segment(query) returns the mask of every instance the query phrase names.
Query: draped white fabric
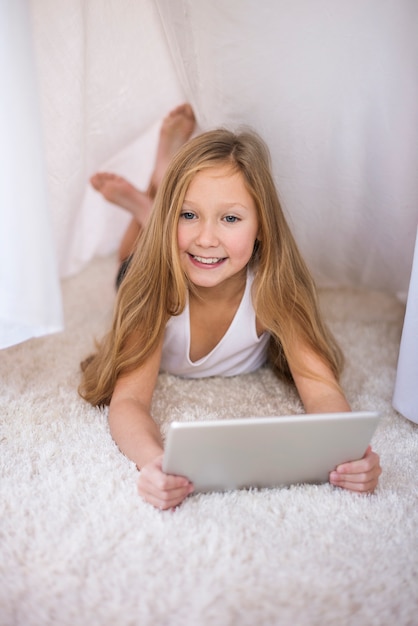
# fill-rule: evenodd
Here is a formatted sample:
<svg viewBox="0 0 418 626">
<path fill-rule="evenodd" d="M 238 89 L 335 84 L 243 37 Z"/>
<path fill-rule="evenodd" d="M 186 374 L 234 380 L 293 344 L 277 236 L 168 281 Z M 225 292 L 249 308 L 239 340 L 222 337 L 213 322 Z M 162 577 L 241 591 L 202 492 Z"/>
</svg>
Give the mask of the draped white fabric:
<svg viewBox="0 0 418 626">
<path fill-rule="evenodd" d="M 52 206 L 60 275 L 67 276 L 76 272 L 96 254 L 106 254 L 115 249 L 126 224 L 126 214 L 102 203 L 91 194 L 87 184 L 89 176 L 110 159 L 116 158 L 116 165 L 121 166 L 125 176 L 136 170 L 135 182 L 142 184 L 151 169 L 154 147 L 148 138 L 151 131 L 167 110 L 183 99 L 153 0 L 41 0 L 31 0 L 32 13 L 42 99 L 49 181 L 49 191 Z M 125 169 L 128 160 L 119 155 L 136 140 L 133 157 L 141 159 Z M 83 200 L 86 193 L 93 200 L 92 204 Z"/>
<path fill-rule="evenodd" d="M 168 41 L 185 92 L 194 105 L 203 126 L 250 124 L 262 134 L 270 146 L 278 188 L 295 234 L 309 263 L 322 284 L 348 284 L 406 292 L 418 215 L 418 80 L 418 4 L 413 0 L 350 0 L 339 2 L 328 0 L 265 1 L 249 0 L 181 1 L 157 0 Z"/>
<path fill-rule="evenodd" d="M 0 78 L 1 84 L 0 109 L 0 348 L 4 348 L 30 338 L 61 330 L 63 325 L 61 299 L 55 251 L 48 204 L 40 122 L 40 115 L 28 7 L 25 0 L 14 0 L 14 2 L 2 2 L 0 6 Z"/>
<path fill-rule="evenodd" d="M 414 257 L 406 311 L 401 341 L 399 356 L 396 382 L 393 402 L 393 406 L 406 417 L 418 424 L 418 395 L 417 391 L 418 379 L 418 228 L 417 233 Z"/>
<path fill-rule="evenodd" d="M 105 253 L 116 247 L 125 215 L 107 206 L 102 213 L 83 200 L 89 175 L 124 150 L 123 162 L 129 162 L 130 143 L 143 162 L 131 165 L 139 181 L 145 181 L 152 165 L 153 149 L 147 134 L 170 107 L 185 99 L 192 101 L 202 130 L 217 125 L 252 124 L 270 144 L 277 186 L 297 239 L 321 285 L 355 285 L 401 292 L 407 291 L 418 212 L 418 143 L 415 136 L 418 123 L 418 4 L 413 0 L 316 0 L 263 0 L 91 0 L 31 1 L 42 91 L 50 190 L 61 276 L 71 274 L 96 253 Z"/>
<path fill-rule="evenodd" d="M 418 218 L 418 3 L 414 0 L 261 0 L 59 0 L 31 0 L 44 126 L 50 200 L 59 272 L 62 277 L 76 272 L 95 255 L 115 251 L 128 216 L 109 205 L 88 187 L 88 177 L 99 168 L 114 169 L 144 188 L 153 165 L 159 122 L 167 110 L 184 100 L 192 102 L 201 130 L 218 125 L 251 125 L 266 139 L 271 151 L 274 174 L 285 211 L 298 242 L 320 286 L 355 286 L 407 294 Z"/>
</svg>

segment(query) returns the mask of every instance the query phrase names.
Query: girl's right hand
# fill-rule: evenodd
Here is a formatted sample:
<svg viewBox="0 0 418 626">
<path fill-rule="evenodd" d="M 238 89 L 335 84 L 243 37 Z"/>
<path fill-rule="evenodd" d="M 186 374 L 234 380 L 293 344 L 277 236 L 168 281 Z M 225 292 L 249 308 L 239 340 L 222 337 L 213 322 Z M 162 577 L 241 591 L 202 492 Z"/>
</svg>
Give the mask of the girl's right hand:
<svg viewBox="0 0 418 626">
<path fill-rule="evenodd" d="M 193 484 L 185 477 L 163 473 L 162 466 L 163 454 L 143 466 L 140 472 L 138 483 L 138 493 L 144 500 L 160 510 L 166 510 L 178 506 L 194 489 Z"/>
</svg>

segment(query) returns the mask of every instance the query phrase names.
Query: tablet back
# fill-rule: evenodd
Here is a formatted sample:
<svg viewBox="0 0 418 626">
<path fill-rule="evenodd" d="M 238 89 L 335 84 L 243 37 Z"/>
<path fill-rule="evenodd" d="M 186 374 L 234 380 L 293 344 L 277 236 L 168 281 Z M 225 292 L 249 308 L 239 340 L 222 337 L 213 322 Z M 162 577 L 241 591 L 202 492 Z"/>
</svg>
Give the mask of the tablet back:
<svg viewBox="0 0 418 626">
<path fill-rule="evenodd" d="M 312 414 L 187 422 L 174 422 L 170 425 L 167 436 L 162 469 L 167 473 L 185 476 L 194 483 L 195 491 L 220 491 L 248 487 L 271 487 L 300 483 L 327 483 L 329 472 L 343 462 L 362 458 L 378 423 L 379 414 L 375 412 L 352 412 L 350 413 Z"/>
</svg>

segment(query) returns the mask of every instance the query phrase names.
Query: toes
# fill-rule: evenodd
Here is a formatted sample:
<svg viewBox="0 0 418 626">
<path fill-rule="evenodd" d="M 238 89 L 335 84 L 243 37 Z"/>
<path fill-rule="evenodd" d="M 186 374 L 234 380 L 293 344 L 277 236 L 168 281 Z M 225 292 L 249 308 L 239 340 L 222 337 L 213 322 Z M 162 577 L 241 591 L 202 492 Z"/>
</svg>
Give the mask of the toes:
<svg viewBox="0 0 418 626">
<path fill-rule="evenodd" d="M 104 172 L 98 172 L 89 179 L 93 187 L 97 190 L 101 190 L 106 183 L 117 180 L 119 177 L 115 174 Z"/>
</svg>

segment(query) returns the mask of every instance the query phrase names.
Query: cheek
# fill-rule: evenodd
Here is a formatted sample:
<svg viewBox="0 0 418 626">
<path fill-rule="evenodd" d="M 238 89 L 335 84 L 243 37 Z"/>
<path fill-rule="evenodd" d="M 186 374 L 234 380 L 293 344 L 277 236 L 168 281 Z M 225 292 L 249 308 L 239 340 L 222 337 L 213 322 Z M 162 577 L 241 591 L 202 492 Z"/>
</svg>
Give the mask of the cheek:
<svg viewBox="0 0 418 626">
<path fill-rule="evenodd" d="M 187 240 L 185 232 L 180 226 L 178 226 L 177 231 L 177 240 L 179 251 L 182 252 L 187 248 Z"/>
<path fill-rule="evenodd" d="M 184 253 L 188 252 L 193 242 L 193 235 L 190 228 L 187 228 L 188 224 L 184 227 L 179 227 L 177 230 L 177 240 L 178 250 L 180 255 L 184 255 Z"/>
<path fill-rule="evenodd" d="M 253 255 L 254 250 L 255 240 L 248 245 L 244 248 L 242 250 L 241 254 L 241 258 L 243 259 L 247 262 L 250 260 Z"/>
<path fill-rule="evenodd" d="M 248 259 L 252 256 L 257 236 L 257 233 L 252 230 L 244 235 L 236 238 L 234 243 L 234 247 L 236 255 L 242 258 L 248 258 Z"/>
</svg>

